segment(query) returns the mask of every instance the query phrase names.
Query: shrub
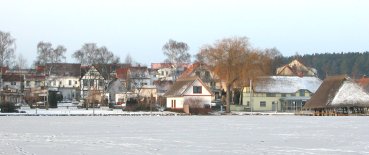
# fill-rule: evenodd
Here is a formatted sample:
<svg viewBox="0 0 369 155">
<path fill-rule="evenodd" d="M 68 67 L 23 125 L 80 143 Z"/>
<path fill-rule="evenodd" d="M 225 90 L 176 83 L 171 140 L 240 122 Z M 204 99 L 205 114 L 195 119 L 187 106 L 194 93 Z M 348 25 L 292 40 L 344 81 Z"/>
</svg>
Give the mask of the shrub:
<svg viewBox="0 0 369 155">
<path fill-rule="evenodd" d="M 18 112 L 16 109 L 16 107 L 14 103 L 8 102 L 4 102 L 6 103 L 2 103 L 0 104 L 1 112 L 4 113 L 9 113 Z"/>
<path fill-rule="evenodd" d="M 187 103 L 189 106 L 189 112 L 194 115 L 207 115 L 210 111 L 211 113 L 211 109 L 208 107 L 203 105 L 205 104 L 201 103 L 204 102 L 199 98 L 188 98 L 190 99 L 186 99 L 184 102 L 185 106 Z"/>
</svg>

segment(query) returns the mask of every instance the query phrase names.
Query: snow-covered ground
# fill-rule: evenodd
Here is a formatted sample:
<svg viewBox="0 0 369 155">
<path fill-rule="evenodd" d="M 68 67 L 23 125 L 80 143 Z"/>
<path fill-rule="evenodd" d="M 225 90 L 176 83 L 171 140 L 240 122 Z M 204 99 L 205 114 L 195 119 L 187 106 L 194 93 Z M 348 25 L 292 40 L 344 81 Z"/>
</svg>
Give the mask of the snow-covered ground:
<svg viewBox="0 0 369 155">
<path fill-rule="evenodd" d="M 37 115 L 46 116 L 44 115 L 53 116 L 75 116 L 102 115 L 106 116 L 107 115 L 118 115 L 131 116 L 152 115 L 170 116 L 174 115 L 186 115 L 184 114 L 183 114 L 166 111 L 158 112 L 160 111 L 143 111 L 135 112 L 125 111 L 121 109 L 109 109 L 108 107 L 92 108 L 88 108 L 88 111 L 84 108 L 78 108 L 74 105 L 75 106 L 60 106 L 57 108 L 51 108 L 47 109 L 49 110 L 36 108 L 32 109 L 27 106 L 23 106 L 19 109 L 17 110 L 21 113 L 0 113 L 0 116 L 28 116 Z"/>
<path fill-rule="evenodd" d="M 55 154 L 57 155 L 110 154 L 369 154 L 369 117 L 317 117 L 295 116 L 174 116 L 165 117 L 159 116 L 126 117 L 116 116 L 83 116 L 64 116 L 60 117 L 40 116 L 12 116 L 8 117 L 0 117 L 0 155 L 26 154 L 45 155 Z"/>
</svg>

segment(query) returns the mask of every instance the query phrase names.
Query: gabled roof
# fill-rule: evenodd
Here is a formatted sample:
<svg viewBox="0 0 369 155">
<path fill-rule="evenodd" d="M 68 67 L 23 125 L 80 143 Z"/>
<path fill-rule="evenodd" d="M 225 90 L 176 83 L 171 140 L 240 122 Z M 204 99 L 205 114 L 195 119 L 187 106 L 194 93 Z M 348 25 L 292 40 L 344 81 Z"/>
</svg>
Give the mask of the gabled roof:
<svg viewBox="0 0 369 155">
<path fill-rule="evenodd" d="M 92 66 L 95 67 L 95 68 L 101 75 L 102 76 L 106 79 L 111 79 L 116 78 L 111 74 L 114 72 L 116 72 L 116 69 L 123 68 L 127 68 L 131 66 L 130 64 L 94 64 L 96 65 L 88 66 L 81 66 L 81 77 L 83 77 L 89 70 Z"/>
<path fill-rule="evenodd" d="M 173 64 L 172 63 L 151 63 L 151 69 L 158 70 L 156 69 L 169 68 L 173 67 Z"/>
<path fill-rule="evenodd" d="M 183 78 L 190 77 L 191 74 L 200 66 L 202 65 L 199 63 L 195 63 L 191 65 L 179 76 L 179 78 Z"/>
<path fill-rule="evenodd" d="M 81 74 L 81 64 L 67 63 L 57 63 L 53 64 L 46 64 L 46 67 L 48 71 L 51 67 L 51 71 L 50 73 L 51 75 L 62 76 L 70 76 L 79 77 Z"/>
<path fill-rule="evenodd" d="M 306 66 L 302 63 L 296 59 L 294 60 L 288 64 L 284 65 L 284 66 L 277 68 L 276 75 L 282 75 L 286 76 L 286 70 L 287 71 L 289 71 L 291 75 L 287 75 L 288 76 L 317 76 L 317 72 L 315 68 L 308 67 Z"/>
<path fill-rule="evenodd" d="M 0 72 L 3 74 L 5 74 L 8 69 L 8 67 L 0 67 Z"/>
<path fill-rule="evenodd" d="M 3 81 L 6 82 L 18 81 L 19 82 L 24 81 L 24 76 L 20 74 L 4 74 L 3 76 L 2 74 Z"/>
<path fill-rule="evenodd" d="M 187 63 L 178 64 L 168 63 L 151 63 L 151 69 L 156 70 L 164 68 L 174 68 L 175 65 L 178 65 L 177 68 L 186 68 L 190 65 Z"/>
<path fill-rule="evenodd" d="M 299 90 L 304 89 L 308 90 L 313 93 L 317 90 L 322 82 L 319 78 L 315 77 L 308 77 L 288 76 L 263 76 L 265 77 L 260 77 L 256 80 L 253 88 L 255 92 L 272 93 L 294 93 L 298 91 Z"/>
<path fill-rule="evenodd" d="M 343 76 L 335 76 L 326 78 L 316 92 L 311 98 L 304 106 L 305 109 L 314 109 L 334 107 L 357 106 L 362 106 L 369 107 L 369 94 L 364 91 L 362 87 L 361 87 L 356 83 L 345 75 Z"/>
<path fill-rule="evenodd" d="M 200 81 L 200 82 L 204 88 L 205 87 L 208 91 L 210 93 L 211 93 L 210 89 L 197 77 L 190 77 L 188 78 L 181 78 L 176 81 L 173 85 L 164 95 L 164 96 L 169 97 L 178 97 L 183 96 L 183 95 L 186 91 L 196 80 Z"/>
<path fill-rule="evenodd" d="M 129 68 L 120 68 L 116 69 L 116 78 L 121 79 L 127 80 L 128 78 L 128 72 Z"/>
</svg>

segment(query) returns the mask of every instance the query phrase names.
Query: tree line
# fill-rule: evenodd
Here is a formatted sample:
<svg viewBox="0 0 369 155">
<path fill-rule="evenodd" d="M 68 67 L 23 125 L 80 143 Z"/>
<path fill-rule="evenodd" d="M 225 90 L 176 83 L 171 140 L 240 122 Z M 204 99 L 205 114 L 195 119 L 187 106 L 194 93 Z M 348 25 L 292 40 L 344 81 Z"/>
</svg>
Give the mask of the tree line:
<svg viewBox="0 0 369 155">
<path fill-rule="evenodd" d="M 350 52 L 346 53 L 342 52 L 338 53 L 319 53 L 300 55 L 297 54 L 294 56 L 283 57 L 283 56 L 276 57 L 272 65 L 273 70 L 275 71 L 275 69 L 291 62 L 292 60 L 297 59 L 304 64 L 309 67 L 314 67 L 317 71 L 319 79 L 324 79 L 328 76 L 347 74 L 349 76 L 355 79 L 360 78 L 365 75 L 369 75 L 369 50 L 364 52 Z"/>
</svg>

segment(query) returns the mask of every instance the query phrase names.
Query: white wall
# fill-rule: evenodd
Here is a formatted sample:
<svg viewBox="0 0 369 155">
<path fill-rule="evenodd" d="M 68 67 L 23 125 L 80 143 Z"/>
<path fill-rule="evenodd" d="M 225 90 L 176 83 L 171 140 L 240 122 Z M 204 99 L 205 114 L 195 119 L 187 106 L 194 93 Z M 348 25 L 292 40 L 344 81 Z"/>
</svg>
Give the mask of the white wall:
<svg viewBox="0 0 369 155">
<path fill-rule="evenodd" d="M 190 95 L 191 96 L 205 96 L 203 95 L 211 96 L 211 93 L 204 87 L 200 81 L 196 80 L 192 85 L 192 86 L 189 87 L 184 94 L 184 96 Z M 193 90 L 193 86 L 202 86 L 202 92 L 201 94 L 195 93 L 194 95 Z"/>
<path fill-rule="evenodd" d="M 171 108 L 172 102 L 172 100 L 176 100 L 176 109 L 184 108 L 183 107 L 184 98 L 182 97 L 167 97 L 167 106 L 165 107 L 170 108 Z"/>
<path fill-rule="evenodd" d="M 75 88 L 80 86 L 80 84 L 79 77 L 65 76 L 61 77 L 52 77 L 48 78 L 49 83 L 50 85 L 48 86 L 54 87 L 58 87 Z M 69 85 L 69 81 L 71 81 L 71 85 Z"/>
</svg>

